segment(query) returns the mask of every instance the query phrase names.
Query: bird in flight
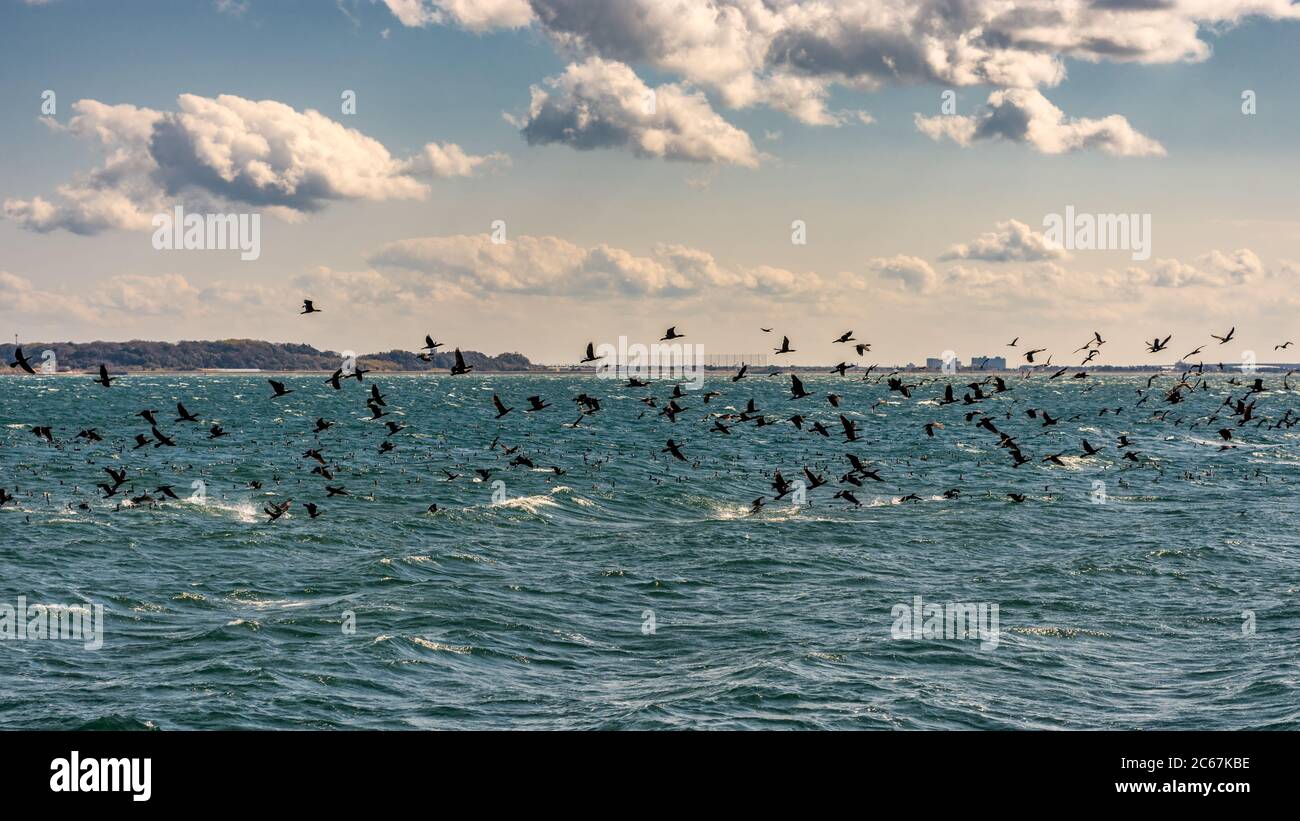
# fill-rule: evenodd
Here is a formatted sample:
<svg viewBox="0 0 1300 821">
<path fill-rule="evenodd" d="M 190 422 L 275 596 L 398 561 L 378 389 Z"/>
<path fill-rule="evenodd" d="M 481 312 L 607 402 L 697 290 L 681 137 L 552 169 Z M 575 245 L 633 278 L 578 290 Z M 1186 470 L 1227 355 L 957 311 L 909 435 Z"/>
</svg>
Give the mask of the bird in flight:
<svg viewBox="0 0 1300 821">
<path fill-rule="evenodd" d="M 283 383 L 275 380 L 267 379 L 268 382 L 273 389 L 274 393 L 271 399 L 275 399 L 289 394 L 293 392 L 291 389 L 287 389 Z"/>
<path fill-rule="evenodd" d="M 1211 333 L 1211 338 L 1218 340 L 1221 345 L 1226 343 L 1234 338 L 1235 330 L 1235 325 L 1223 336 L 1219 336 Z"/>
<path fill-rule="evenodd" d="M 99 368 L 99 377 L 94 381 L 106 388 L 111 387 L 111 382 L 117 379 L 109 376 L 105 365 L 101 364 Z"/>
<path fill-rule="evenodd" d="M 1162 341 L 1159 337 L 1154 338 L 1152 342 L 1148 346 L 1148 351 L 1153 353 L 1161 351 L 1165 349 L 1171 339 L 1171 335 L 1167 335 Z"/>
<path fill-rule="evenodd" d="M 20 367 L 29 374 L 36 374 L 30 362 L 24 355 L 21 347 L 16 347 L 14 354 L 15 361 L 8 364 L 12 368 L 16 368 Z"/>
<path fill-rule="evenodd" d="M 774 350 L 777 355 L 796 351 L 790 347 L 790 343 L 788 337 L 783 337 L 782 347 L 774 349 Z"/>
<path fill-rule="evenodd" d="M 302 315 L 322 312 L 321 310 L 315 307 L 312 300 L 308 299 L 303 299 L 303 310 L 299 313 Z"/>
<path fill-rule="evenodd" d="M 680 449 L 680 445 L 670 438 L 666 443 L 666 447 L 660 451 L 662 452 L 671 453 L 672 456 L 679 460 L 684 462 L 687 461 Z"/>
<path fill-rule="evenodd" d="M 679 338 L 684 338 L 685 335 L 677 333 L 675 325 L 668 328 L 663 337 L 658 341 L 668 341 Z"/>
<path fill-rule="evenodd" d="M 459 348 L 454 349 L 455 362 L 450 371 L 450 375 L 460 375 L 468 373 L 473 370 L 473 366 L 467 365 Z"/>
<path fill-rule="evenodd" d="M 580 362 L 585 364 L 586 363 L 596 361 L 602 358 L 595 355 L 594 348 L 594 343 L 589 342 L 586 347 L 586 355 Z"/>
</svg>

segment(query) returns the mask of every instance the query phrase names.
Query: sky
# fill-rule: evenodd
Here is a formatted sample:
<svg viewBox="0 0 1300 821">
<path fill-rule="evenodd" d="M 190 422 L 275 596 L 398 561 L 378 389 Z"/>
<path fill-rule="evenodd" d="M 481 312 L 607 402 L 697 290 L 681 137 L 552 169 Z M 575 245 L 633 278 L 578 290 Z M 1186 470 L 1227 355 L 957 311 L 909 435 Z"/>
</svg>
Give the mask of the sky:
<svg viewBox="0 0 1300 821">
<path fill-rule="evenodd" d="M 1097 330 L 1108 342 L 1097 364 L 1166 363 L 1203 345 L 1205 362 L 1296 360 L 1272 348 L 1299 335 L 1300 211 L 1295 136 L 1300 130 L 1300 7 L 1281 0 L 604 0 L 0 0 L 0 338 L 39 341 L 256 338 L 362 352 L 419 348 L 425 335 L 468 350 L 523 353 L 539 363 L 575 363 L 588 343 L 655 342 L 670 325 L 711 354 L 772 353 L 774 336 L 789 335 L 796 365 L 855 359 L 833 340 L 847 330 L 873 346 L 861 362 L 902 363 L 954 351 L 961 359 L 1045 347 L 1063 363 Z M 260 230 L 255 260 L 234 250 L 157 248 L 157 218 L 182 213 L 258 215 Z M 1075 215 L 1136 215 L 1137 232 L 1115 249 L 1060 242 L 1048 229 L 1069 207 Z M 1147 353 L 1145 341 L 1169 335 L 1169 352 Z M 322 313 L 299 316 L 301 299 L 312 298 Z"/>
</svg>

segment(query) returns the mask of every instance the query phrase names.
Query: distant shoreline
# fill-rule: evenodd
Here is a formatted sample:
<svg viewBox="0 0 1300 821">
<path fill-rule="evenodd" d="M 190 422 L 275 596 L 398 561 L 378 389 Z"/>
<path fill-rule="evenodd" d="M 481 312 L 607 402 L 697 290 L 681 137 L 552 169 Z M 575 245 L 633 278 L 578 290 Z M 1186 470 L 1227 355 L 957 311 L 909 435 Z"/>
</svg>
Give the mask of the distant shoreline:
<svg viewBox="0 0 1300 821">
<path fill-rule="evenodd" d="M 181 376 L 213 376 L 270 377 L 317 376 L 328 379 L 334 370 L 270 370 L 202 369 L 109 370 L 113 377 Z M 593 370 L 535 368 L 531 370 L 480 370 L 476 368 L 468 375 L 499 376 L 596 376 Z M 960 370 L 953 374 L 922 370 L 908 371 L 899 369 L 898 373 L 910 376 L 926 376 L 959 378 L 969 376 L 999 376 L 1005 378 L 1021 378 L 1021 371 L 1003 370 Z M 1096 370 L 1088 371 L 1090 376 L 1140 376 L 1165 375 L 1181 373 L 1180 369 L 1151 367 L 1142 369 Z M 365 376 L 450 376 L 448 369 L 409 370 L 376 370 L 366 369 Z M 792 366 L 781 369 L 780 373 L 797 373 L 802 376 L 833 375 L 829 366 Z M 96 377 L 98 372 L 90 370 L 78 371 L 68 370 L 50 374 L 39 373 L 35 376 L 80 377 Z M 728 369 L 706 369 L 705 376 L 727 377 L 735 371 Z M 1220 370 L 1207 368 L 1205 372 L 1243 376 L 1237 367 Z M 1266 370 L 1267 366 L 1261 366 L 1257 376 L 1284 375 L 1281 369 Z M 33 375 L 15 371 L 0 372 L 0 377 L 29 377 Z M 762 379 L 771 375 L 760 371 L 750 371 L 749 379 Z M 896 369 L 877 367 L 872 373 L 888 374 Z M 624 377 L 605 378 L 605 382 L 623 382 Z M 673 381 L 655 377 L 652 381 Z M 853 373 L 841 378 L 850 379 Z"/>
</svg>

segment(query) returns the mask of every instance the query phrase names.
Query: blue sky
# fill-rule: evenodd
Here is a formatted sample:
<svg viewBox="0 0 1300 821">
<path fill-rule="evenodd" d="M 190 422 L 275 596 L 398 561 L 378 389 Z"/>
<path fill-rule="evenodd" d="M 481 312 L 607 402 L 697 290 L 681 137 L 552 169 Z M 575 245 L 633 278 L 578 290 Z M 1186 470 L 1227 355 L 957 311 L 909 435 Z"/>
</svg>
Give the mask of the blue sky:
<svg viewBox="0 0 1300 821">
<path fill-rule="evenodd" d="M 745 0 L 683 2 L 671 26 L 647 16 L 637 0 L 533 2 L 521 0 L 130 2 L 0 0 L 0 202 L 0 283 L 17 296 L 0 309 L 0 330 L 34 341 L 248 336 L 358 350 L 417 347 L 426 331 L 468 349 L 523 352 L 540 361 L 574 361 L 587 341 L 650 340 L 675 323 L 716 353 L 760 349 L 757 326 L 780 326 L 809 362 L 830 361 L 830 340 L 849 327 L 873 342 L 874 361 L 911 361 L 941 352 L 995 353 L 1011 335 L 1070 351 L 1097 328 L 1117 340 L 1111 362 L 1149 361 L 1140 340 L 1172 332 L 1189 350 L 1229 326 L 1262 358 L 1293 332 L 1300 221 L 1295 199 L 1299 22 L 1286 2 L 1175 5 L 1159 11 L 1087 11 L 1085 3 L 1020 5 L 1050 14 L 1052 25 L 1021 25 L 979 0 L 975 23 L 931 16 L 887 21 L 871 5 L 777 2 L 779 25 Z M 290 143 L 327 167 L 270 159 L 278 188 L 254 204 L 212 187 L 200 160 L 170 172 L 174 190 L 149 189 L 161 161 L 115 117 L 111 142 L 76 102 L 134 106 L 136 122 L 171 122 L 195 144 L 229 113 L 221 95 L 245 100 L 238 141 L 303 126 Z M 273 199 L 281 206 L 263 213 L 261 257 L 247 263 L 224 251 L 156 251 L 139 220 L 175 202 L 201 209 L 256 211 Z M 1034 245 L 1044 217 L 1072 205 L 1082 212 L 1151 214 L 1152 257 L 1137 262 L 1127 250 L 1057 253 Z M 1029 133 L 965 139 L 992 110 L 1036 123 Z M 639 87 L 656 88 L 664 112 L 643 116 L 618 96 Z M 284 193 L 302 175 L 324 174 L 323 195 L 301 209 L 303 189 Z M 122 151 L 120 180 L 85 182 L 116 151 Z M 110 208 L 69 216 L 66 188 Z M 315 110 L 348 131 L 309 134 L 305 113 Z M 463 162 L 424 163 L 426 145 L 460 152 Z M 300 321 L 293 307 L 312 295 L 327 313 Z M 347 163 L 374 141 L 383 155 L 355 169 Z M 940 93 L 956 91 L 956 117 L 940 120 Z M 180 94 L 213 102 L 199 113 L 181 111 Z M 392 162 L 384 179 L 355 186 L 377 163 Z M 508 227 L 504 246 L 485 240 L 494 219 Z M 41 118 L 42 91 L 56 92 L 57 114 Z M 340 112 L 342 90 L 357 92 L 356 114 Z M 807 244 L 790 242 L 794 219 L 807 224 Z M 1242 114 L 1242 90 L 1256 92 L 1256 114 Z M 772 56 L 792 41 L 794 70 Z M 260 103 L 273 101 L 292 109 L 287 122 Z M 621 30 L 611 11 L 626 12 L 638 22 Z M 781 97 L 783 82 L 799 83 L 803 93 Z M 810 113 L 789 100 L 821 100 Z M 917 118 L 937 118 L 927 135 Z"/>
</svg>

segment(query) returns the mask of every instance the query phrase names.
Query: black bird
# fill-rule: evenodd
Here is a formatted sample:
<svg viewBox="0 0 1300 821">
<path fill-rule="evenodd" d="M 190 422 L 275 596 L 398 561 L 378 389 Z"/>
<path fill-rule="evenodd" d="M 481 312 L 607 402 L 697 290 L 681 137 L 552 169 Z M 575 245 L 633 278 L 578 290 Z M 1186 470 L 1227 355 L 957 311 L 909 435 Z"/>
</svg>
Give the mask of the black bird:
<svg viewBox="0 0 1300 821">
<path fill-rule="evenodd" d="M 845 441 L 857 441 L 859 438 L 856 432 L 856 423 L 842 414 L 839 416 L 845 437 Z"/>
<path fill-rule="evenodd" d="M 788 336 L 783 338 L 782 347 L 774 349 L 776 355 L 778 355 L 793 352 L 796 350 L 791 348 Z"/>
<path fill-rule="evenodd" d="M 386 406 L 385 397 L 379 390 L 378 385 L 372 384 L 371 389 L 371 398 L 369 401 L 381 406 Z"/>
<path fill-rule="evenodd" d="M 116 471 L 109 467 L 104 467 L 103 471 L 108 474 L 113 481 L 113 487 L 115 488 L 119 487 L 126 482 L 126 477 L 127 473 L 125 468 Z"/>
<path fill-rule="evenodd" d="M 327 485 L 325 487 L 328 497 L 342 496 L 346 496 L 350 495 L 343 487 Z"/>
<path fill-rule="evenodd" d="M 31 433 L 38 438 L 41 438 L 52 444 L 54 441 L 52 434 L 52 428 L 48 426 L 35 426 L 31 428 Z"/>
<path fill-rule="evenodd" d="M 663 337 L 658 341 L 667 341 L 679 338 L 684 338 L 685 335 L 677 333 L 674 325 L 673 327 L 668 328 Z"/>
<path fill-rule="evenodd" d="M 269 516 L 268 523 L 276 521 L 287 513 L 291 505 L 292 499 L 289 499 L 278 505 L 270 504 L 264 507 L 264 512 Z"/>
<path fill-rule="evenodd" d="M 336 369 L 332 375 L 324 381 L 332 386 L 331 387 L 336 390 L 341 390 L 341 379 L 344 378 L 342 369 Z"/>
<path fill-rule="evenodd" d="M 1020 503 L 1024 502 L 1026 498 L 1025 494 L 1013 493 L 1006 493 L 1007 497 L 1016 503 Z"/>
<path fill-rule="evenodd" d="M 12 368 L 16 368 L 20 367 L 29 374 L 36 374 L 30 362 L 24 355 L 21 347 L 16 347 L 14 354 L 15 361 L 8 364 Z"/>
<path fill-rule="evenodd" d="M 455 362 L 450 371 L 450 375 L 462 375 L 468 373 L 473 370 L 473 366 L 466 365 L 462 354 L 458 347 L 454 351 Z"/>
<path fill-rule="evenodd" d="M 177 403 L 177 407 L 178 417 L 173 421 L 178 422 L 191 422 L 198 423 L 200 420 L 189 412 L 182 403 Z"/>
<path fill-rule="evenodd" d="M 745 377 L 748 368 L 747 364 L 742 363 L 736 374 L 730 379 L 733 383 L 737 382 L 741 379 Z"/>
<path fill-rule="evenodd" d="M 661 452 L 671 453 L 672 456 L 683 462 L 688 461 L 680 449 L 680 445 L 675 443 L 673 439 L 668 439 L 665 448 L 660 451 Z"/>
<path fill-rule="evenodd" d="M 594 349 L 594 343 L 589 342 L 586 348 L 586 355 L 579 363 L 586 363 L 596 361 L 604 357 L 595 357 Z"/>
<path fill-rule="evenodd" d="M 1153 353 L 1161 351 L 1165 349 L 1171 339 L 1171 335 L 1167 335 L 1162 341 L 1159 337 L 1154 338 L 1152 342 L 1148 346 L 1148 351 Z"/>
<path fill-rule="evenodd" d="M 157 411 L 146 409 L 137 413 L 136 415 L 146 420 L 152 427 L 158 425 L 155 415 Z"/>
<path fill-rule="evenodd" d="M 536 412 L 551 406 L 550 404 L 545 402 L 540 396 L 531 396 L 527 398 L 531 406 L 524 412 Z"/>
<path fill-rule="evenodd" d="M 1233 326 L 1226 335 L 1222 336 L 1211 334 L 1211 337 L 1219 341 L 1221 345 L 1226 343 L 1234 338 L 1235 330 L 1235 326 Z"/>
<path fill-rule="evenodd" d="M 840 337 L 833 341 L 833 343 L 846 343 L 852 341 L 856 341 L 852 335 L 854 331 L 850 330 L 843 333 Z"/>
<path fill-rule="evenodd" d="M 278 381 L 269 379 L 267 380 L 273 389 L 274 393 L 271 398 L 273 399 L 281 397 L 293 392 L 292 390 L 286 389 L 285 385 Z"/>
<path fill-rule="evenodd" d="M 306 509 L 311 519 L 315 519 L 320 515 L 321 511 L 316 504 L 308 502 L 309 503 L 303 503 L 304 508 Z"/>
<path fill-rule="evenodd" d="M 426 335 L 425 340 L 425 344 L 423 348 L 431 353 L 436 352 L 437 348 L 442 346 L 443 344 L 434 341 L 430 335 Z"/>
<path fill-rule="evenodd" d="M 807 467 L 803 467 L 803 472 L 808 481 L 808 489 L 811 490 L 821 486 L 827 484 L 827 480 L 824 477 L 815 475 Z"/>
<path fill-rule="evenodd" d="M 107 369 L 105 365 L 101 364 L 99 368 L 99 373 L 98 378 L 94 381 L 106 388 L 111 386 L 111 382 L 116 381 L 116 378 L 109 377 Z"/>
<path fill-rule="evenodd" d="M 155 447 L 167 446 L 174 447 L 176 444 L 174 440 L 164 434 L 155 426 L 150 430 L 156 441 Z"/>
<path fill-rule="evenodd" d="M 1084 454 L 1090 456 L 1100 452 L 1100 449 L 1093 446 L 1084 438 L 1082 441 L 1082 446 Z"/>
<path fill-rule="evenodd" d="M 320 433 L 325 431 L 334 426 L 334 422 L 325 420 L 324 418 L 318 418 L 315 423 L 313 433 Z"/>
<path fill-rule="evenodd" d="M 168 498 L 175 500 L 179 500 L 179 497 L 175 493 L 173 487 L 169 485 L 163 485 L 156 488 L 155 492 L 159 493 Z"/>
<path fill-rule="evenodd" d="M 217 424 L 211 427 L 209 433 L 209 439 L 216 439 L 228 435 L 221 425 Z"/>
<path fill-rule="evenodd" d="M 791 399 L 794 400 L 800 399 L 811 395 L 811 393 L 805 390 L 802 381 L 795 375 L 791 373 Z"/>
<path fill-rule="evenodd" d="M 839 490 L 834 494 L 834 498 L 841 498 L 857 507 L 861 507 L 862 505 L 860 501 L 855 497 L 853 493 L 847 490 Z"/>
<path fill-rule="evenodd" d="M 794 488 L 781 474 L 778 469 L 774 474 L 774 478 L 771 487 L 777 492 L 774 498 L 779 501 Z"/>
<path fill-rule="evenodd" d="M 95 428 L 89 428 L 79 432 L 74 438 L 83 439 L 94 442 L 102 442 L 103 440 Z"/>
<path fill-rule="evenodd" d="M 300 313 L 300 315 L 321 312 L 321 310 L 314 307 L 313 301 L 309 299 L 305 299 L 303 302 L 303 309 Z"/>
<path fill-rule="evenodd" d="M 513 408 L 506 407 L 500 399 L 498 395 L 494 393 L 493 399 L 493 403 L 497 411 L 497 414 L 495 418 L 500 419 L 509 413 Z"/>
</svg>

